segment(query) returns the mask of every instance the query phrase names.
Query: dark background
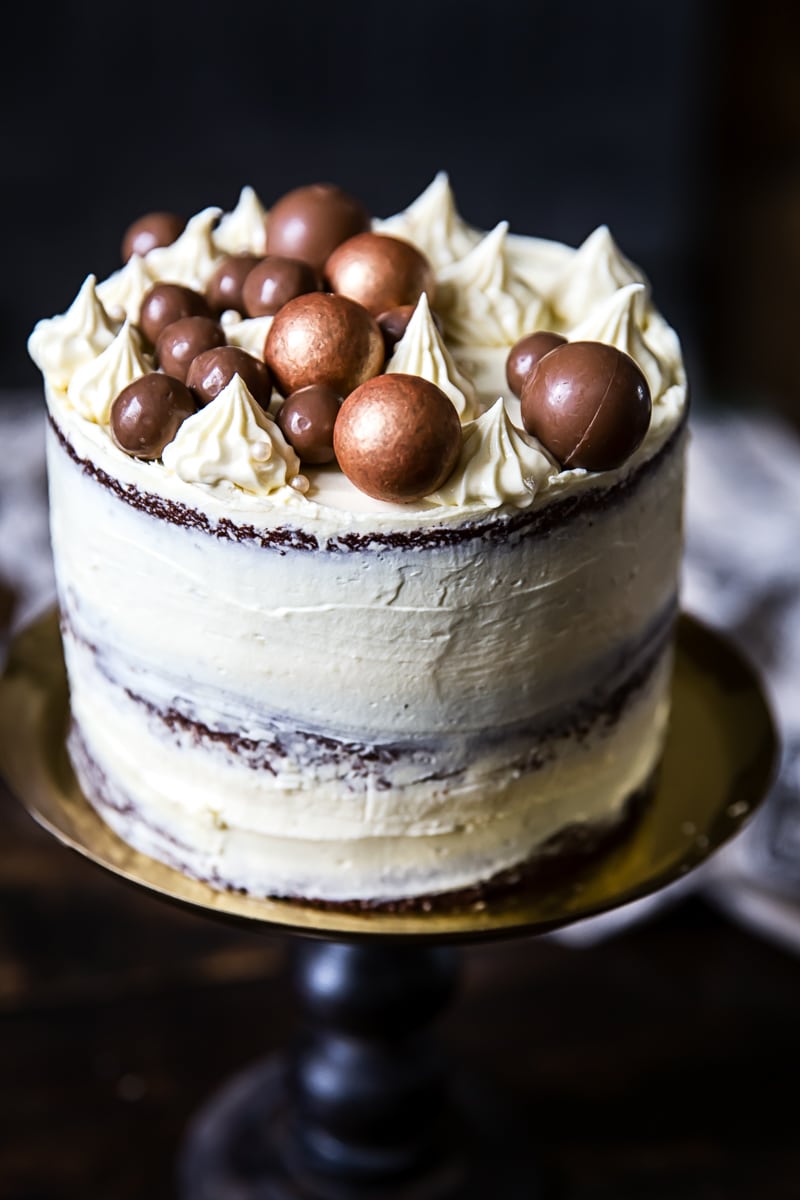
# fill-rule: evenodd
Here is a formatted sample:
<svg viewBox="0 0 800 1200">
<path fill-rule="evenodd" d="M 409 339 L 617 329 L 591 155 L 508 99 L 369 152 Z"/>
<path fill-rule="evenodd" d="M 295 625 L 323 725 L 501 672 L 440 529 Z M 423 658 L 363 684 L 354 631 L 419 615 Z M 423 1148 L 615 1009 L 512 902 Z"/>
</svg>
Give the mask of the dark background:
<svg viewBox="0 0 800 1200">
<path fill-rule="evenodd" d="M 657 300 L 684 337 L 697 391 L 766 387 L 792 406 L 794 364 L 737 347 L 776 329 L 789 336 L 800 314 L 800 72 L 800 22 L 794 5 L 676 0 L 666 5 L 625 0 L 547 4 L 537 0 L 406 0 L 401 6 L 349 0 L 182 5 L 144 2 L 126 7 L 86 0 L 43 10 L 32 3 L 18 8 L 4 45 L 2 81 L 4 121 L 2 213 L 7 234 L 4 286 L 0 295 L 0 355 L 7 384 L 37 386 L 36 372 L 25 353 L 24 340 L 37 317 L 65 309 L 89 269 L 102 277 L 116 267 L 121 231 L 140 212 L 162 207 L 189 214 L 210 203 L 232 207 L 242 183 L 252 182 L 267 205 L 290 186 L 328 178 L 360 194 L 375 213 L 384 216 L 406 205 L 440 168 L 449 169 L 464 216 L 485 228 L 506 217 L 515 230 L 576 242 L 604 220 L 627 253 L 642 263 L 654 282 Z"/>
</svg>

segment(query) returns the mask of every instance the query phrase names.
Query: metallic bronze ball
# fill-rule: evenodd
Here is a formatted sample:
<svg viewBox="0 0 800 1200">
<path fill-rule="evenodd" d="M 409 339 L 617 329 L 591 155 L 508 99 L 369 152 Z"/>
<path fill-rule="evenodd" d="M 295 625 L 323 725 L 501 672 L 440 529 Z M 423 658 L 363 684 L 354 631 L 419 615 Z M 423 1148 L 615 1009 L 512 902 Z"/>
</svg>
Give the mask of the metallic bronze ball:
<svg viewBox="0 0 800 1200">
<path fill-rule="evenodd" d="M 278 200 L 268 214 L 266 233 L 266 253 L 302 260 L 320 273 L 329 256 L 337 246 L 347 239 L 370 228 L 370 216 L 361 202 L 335 185 L 326 183 L 318 183 L 291 191 Z"/>
<path fill-rule="evenodd" d="M 407 305 L 415 305 L 422 293 L 426 292 L 432 304 L 435 291 L 435 278 L 433 269 L 425 256 L 409 243 L 393 237 L 367 232 L 351 238 L 338 247 L 330 256 L 325 266 L 325 274 L 334 292 L 355 300 L 377 316 L 389 309 Z"/>
<path fill-rule="evenodd" d="M 220 325 L 210 317 L 198 316 L 190 316 L 174 321 L 162 331 L 156 344 L 156 355 L 160 366 L 165 373 L 184 382 L 193 359 L 204 351 L 225 345 L 225 335 Z"/>
<path fill-rule="evenodd" d="M 277 422 L 286 439 L 303 462 L 310 464 L 322 464 L 334 460 L 333 433 L 342 399 L 334 390 L 324 385 L 313 385 L 299 390 L 288 397 L 277 414 Z"/>
<path fill-rule="evenodd" d="M 204 296 L 183 285 L 168 283 L 156 283 L 147 292 L 141 302 L 138 323 L 145 337 L 151 345 L 155 345 L 162 331 L 170 324 L 184 317 L 200 316 L 211 317 L 211 312 L 208 302 Z"/>
<path fill-rule="evenodd" d="M 225 255 L 215 270 L 206 287 L 205 294 L 212 312 L 216 315 L 231 309 L 244 315 L 243 286 L 250 272 L 261 262 L 260 256 L 248 253 Z"/>
<path fill-rule="evenodd" d="M 611 470 L 623 464 L 641 443 L 648 429 L 651 415 L 651 396 L 645 376 L 632 358 L 610 345 L 597 342 L 570 342 L 546 354 L 527 376 L 522 389 L 521 410 L 524 428 L 543 444 L 565 468 L 581 467 L 591 471 Z"/>
<path fill-rule="evenodd" d="M 112 437 L 117 446 L 130 456 L 147 460 L 158 459 L 166 445 L 173 440 L 182 422 L 195 412 L 195 404 L 191 394 L 182 382 L 163 374 L 154 372 L 140 377 L 121 391 L 112 405 L 110 420 Z"/>
<path fill-rule="evenodd" d="M 520 397 L 525 379 L 528 374 L 544 355 L 557 347 L 566 343 L 566 338 L 556 333 L 548 331 L 538 331 L 522 338 L 510 349 L 506 364 L 506 376 L 509 387 L 515 396 Z"/>
<path fill-rule="evenodd" d="M 239 375 L 256 402 L 265 410 L 269 408 L 272 388 L 269 370 L 263 362 L 239 347 L 231 346 L 222 346 L 206 350 L 194 357 L 188 369 L 186 383 L 201 408 L 215 399 L 231 380 L 235 374 Z"/>
<path fill-rule="evenodd" d="M 139 218 L 129 226 L 124 235 L 121 250 L 123 261 L 127 262 L 134 252 L 142 257 L 152 249 L 172 244 L 183 231 L 185 227 L 185 220 L 176 214 L 168 212 L 151 212 Z"/>
<path fill-rule="evenodd" d="M 363 307 L 344 297 L 318 292 L 300 296 L 284 305 L 274 318 L 266 339 L 264 357 L 272 373 L 276 387 L 285 396 L 313 384 L 324 384 L 341 395 L 346 395 L 381 370 L 384 358 L 383 341 L 377 322 Z"/>
<path fill-rule="evenodd" d="M 357 488 L 378 500 L 402 503 L 416 501 L 437 490 L 446 480 L 456 465 L 462 444 L 461 425 L 454 405 L 441 390 L 421 377 L 397 373 L 373 378 L 356 389 L 343 403 L 334 430 L 334 449 L 341 469 Z"/>
<path fill-rule="evenodd" d="M 253 267 L 244 284 L 242 295 L 246 314 L 251 317 L 274 315 L 290 300 L 298 296 L 318 290 L 318 275 L 306 262 L 276 255 L 268 255 Z"/>
</svg>

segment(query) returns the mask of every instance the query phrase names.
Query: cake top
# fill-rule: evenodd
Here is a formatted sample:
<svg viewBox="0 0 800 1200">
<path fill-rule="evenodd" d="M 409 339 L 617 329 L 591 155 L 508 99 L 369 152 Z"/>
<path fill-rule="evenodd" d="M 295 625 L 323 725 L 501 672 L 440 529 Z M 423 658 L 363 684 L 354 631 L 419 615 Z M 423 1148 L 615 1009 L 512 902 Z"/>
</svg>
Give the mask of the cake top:
<svg viewBox="0 0 800 1200">
<path fill-rule="evenodd" d="M 595 230 L 578 249 L 510 233 L 504 221 L 485 235 L 459 217 L 447 177 L 441 173 L 409 208 L 386 220 L 373 220 L 360 202 L 333 185 L 317 184 L 291 191 L 266 211 L 252 188 L 245 188 L 231 213 L 208 207 L 185 223 L 169 212 L 148 214 L 129 228 L 122 242 L 125 265 L 100 284 L 90 274 L 67 313 L 38 323 L 28 343 L 31 355 L 44 374 L 54 419 L 119 478 L 216 512 L 231 508 L 263 517 L 314 521 L 343 511 L 396 521 L 448 521 L 543 503 L 566 490 L 588 486 L 598 473 L 615 476 L 654 452 L 681 420 L 687 388 L 677 337 L 655 309 L 645 276 L 621 254 L 605 225 Z"/>
</svg>

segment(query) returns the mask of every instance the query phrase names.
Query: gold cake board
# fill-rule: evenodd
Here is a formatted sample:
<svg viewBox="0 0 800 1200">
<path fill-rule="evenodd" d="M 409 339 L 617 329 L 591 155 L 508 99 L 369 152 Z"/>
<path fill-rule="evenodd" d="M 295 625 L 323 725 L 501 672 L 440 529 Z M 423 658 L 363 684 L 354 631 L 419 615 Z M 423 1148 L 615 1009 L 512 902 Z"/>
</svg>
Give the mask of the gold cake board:
<svg viewBox="0 0 800 1200">
<path fill-rule="evenodd" d="M 264 923 L 299 933 L 341 939 L 376 936 L 454 941 L 544 932 L 606 911 L 656 891 L 687 873 L 738 832 L 768 790 L 778 755 L 774 722 L 754 671 L 728 641 L 688 615 L 679 620 L 669 734 L 655 793 L 641 819 L 622 843 L 555 886 L 525 886 L 500 897 L 449 910 L 400 912 L 333 910 L 299 902 L 255 898 L 213 889 L 132 849 L 107 827 L 80 791 L 67 757 L 68 692 L 57 615 L 52 610 L 14 638 L 0 689 L 0 768 L 33 817 L 61 842 L 123 878 L 171 900 L 235 921 Z"/>
</svg>

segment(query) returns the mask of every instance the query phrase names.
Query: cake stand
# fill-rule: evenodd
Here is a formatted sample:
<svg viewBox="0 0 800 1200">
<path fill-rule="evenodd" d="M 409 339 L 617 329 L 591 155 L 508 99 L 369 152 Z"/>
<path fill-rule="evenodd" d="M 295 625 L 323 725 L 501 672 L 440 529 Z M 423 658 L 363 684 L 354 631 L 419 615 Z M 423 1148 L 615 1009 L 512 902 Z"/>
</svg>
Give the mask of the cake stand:
<svg viewBox="0 0 800 1200">
<path fill-rule="evenodd" d="M 225 920 L 262 925 L 294 935 L 293 978 L 304 1023 L 299 1042 L 279 1058 L 257 1063 L 227 1085 L 194 1120 L 180 1163 L 183 1200 L 525 1200 L 550 1193 L 536 1171 L 535 1158 L 503 1101 L 456 1072 L 449 1072 L 429 1028 L 453 994 L 457 973 L 456 943 L 548 932 L 656 892 L 694 869 L 740 829 L 768 791 L 778 754 L 773 720 L 754 672 L 726 640 L 687 616 L 680 618 L 668 743 L 654 798 L 627 836 L 601 855 L 554 876 L 457 907 L 432 906 L 429 911 L 345 911 L 218 892 L 134 851 L 108 829 L 80 793 L 66 756 L 67 689 L 57 618 L 51 612 L 14 639 L 0 692 L 0 767 L 34 818 L 62 842 L 122 878 L 175 902 Z"/>
</svg>

